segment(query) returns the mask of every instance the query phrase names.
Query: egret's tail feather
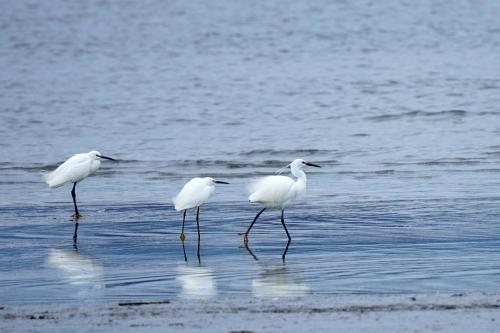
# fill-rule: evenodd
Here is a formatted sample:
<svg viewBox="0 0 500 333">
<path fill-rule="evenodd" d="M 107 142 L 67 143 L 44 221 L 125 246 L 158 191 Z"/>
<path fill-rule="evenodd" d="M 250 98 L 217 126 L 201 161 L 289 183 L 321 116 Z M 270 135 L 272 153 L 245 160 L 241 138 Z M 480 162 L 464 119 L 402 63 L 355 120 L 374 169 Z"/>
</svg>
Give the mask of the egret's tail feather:
<svg viewBox="0 0 500 333">
<path fill-rule="evenodd" d="M 175 197 L 172 197 L 172 203 L 173 203 L 176 210 L 176 211 L 180 211 L 181 210 L 177 202 L 177 196 L 173 196 Z"/>
<path fill-rule="evenodd" d="M 251 204 L 252 203 L 256 202 L 256 193 L 252 193 L 249 197 L 248 200 Z"/>
<path fill-rule="evenodd" d="M 51 188 L 62 186 L 66 181 L 59 178 L 61 178 L 62 177 L 58 177 L 58 173 L 55 171 L 59 170 L 58 169 L 51 171 L 43 170 L 42 173 L 42 177 L 44 180 L 49 186 Z"/>
<path fill-rule="evenodd" d="M 270 177 L 265 177 L 261 178 L 255 179 L 248 184 L 247 188 L 249 195 L 248 200 L 251 202 L 257 202 L 260 200 L 259 198 L 261 194 L 260 191 L 265 184 L 266 180 Z"/>
<path fill-rule="evenodd" d="M 46 183 L 47 184 L 51 187 L 51 181 L 53 177 L 51 177 L 53 173 L 53 171 L 46 170 L 42 170 L 41 173 L 42 178 Z"/>
</svg>

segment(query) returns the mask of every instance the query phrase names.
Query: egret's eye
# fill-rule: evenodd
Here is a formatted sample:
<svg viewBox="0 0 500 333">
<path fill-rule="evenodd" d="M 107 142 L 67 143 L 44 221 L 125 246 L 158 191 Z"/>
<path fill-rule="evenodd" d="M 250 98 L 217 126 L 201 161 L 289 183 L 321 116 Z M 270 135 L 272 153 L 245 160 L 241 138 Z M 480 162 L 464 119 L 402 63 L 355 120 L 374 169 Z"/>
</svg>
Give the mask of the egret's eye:
<svg viewBox="0 0 500 333">
<path fill-rule="evenodd" d="M 304 161 L 302 161 L 302 164 L 306 164 L 306 162 Z"/>
</svg>

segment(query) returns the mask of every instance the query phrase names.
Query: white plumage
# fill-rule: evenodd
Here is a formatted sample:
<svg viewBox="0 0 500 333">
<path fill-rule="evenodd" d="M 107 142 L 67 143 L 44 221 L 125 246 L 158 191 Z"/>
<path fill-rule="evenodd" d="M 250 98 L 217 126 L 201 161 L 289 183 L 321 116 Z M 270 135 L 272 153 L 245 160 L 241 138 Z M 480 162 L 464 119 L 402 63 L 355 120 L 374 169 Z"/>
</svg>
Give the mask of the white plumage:
<svg viewBox="0 0 500 333">
<path fill-rule="evenodd" d="M 176 197 L 173 200 L 173 202 L 177 211 L 185 210 L 198 207 L 207 202 L 210 197 L 215 189 L 215 184 L 213 179 L 208 177 L 204 178 L 197 177 L 192 179 L 187 183 L 183 187 Z"/>
<path fill-rule="evenodd" d="M 75 154 L 54 170 L 51 172 L 44 173 L 44 178 L 47 184 L 52 188 L 59 187 L 69 182 L 74 183 L 78 182 L 96 172 L 99 168 L 101 163 L 98 156 L 100 152 L 94 151 L 86 153 Z"/>
<path fill-rule="evenodd" d="M 299 184 L 289 177 L 279 175 L 275 176 L 267 176 L 253 183 L 249 187 L 250 191 L 253 192 L 248 198 L 250 202 L 258 203 L 267 208 L 278 208 L 283 209 L 293 200 L 303 194 L 302 188 L 302 184 Z M 304 190 L 305 188 L 305 182 L 304 184 Z"/>
</svg>

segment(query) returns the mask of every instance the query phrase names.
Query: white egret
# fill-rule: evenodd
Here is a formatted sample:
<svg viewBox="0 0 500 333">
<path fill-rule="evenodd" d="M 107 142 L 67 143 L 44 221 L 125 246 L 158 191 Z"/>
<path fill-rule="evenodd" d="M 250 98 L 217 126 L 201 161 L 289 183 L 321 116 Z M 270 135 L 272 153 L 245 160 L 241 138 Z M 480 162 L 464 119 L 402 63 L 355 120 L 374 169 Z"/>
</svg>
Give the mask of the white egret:
<svg viewBox="0 0 500 333">
<path fill-rule="evenodd" d="M 295 180 L 289 177 L 280 175 L 268 176 L 261 179 L 251 184 L 250 189 L 252 193 L 249 197 L 249 201 L 253 203 L 257 203 L 265 207 L 258 213 L 249 227 L 244 234 L 244 243 L 247 248 L 248 242 L 248 235 L 255 222 L 264 211 L 268 208 L 281 210 L 281 222 L 288 237 L 288 243 L 286 249 L 282 256 L 284 260 L 291 238 L 284 221 L 284 209 L 294 200 L 299 198 L 305 193 L 307 180 L 305 172 L 302 169 L 306 166 L 321 167 L 318 165 L 307 162 L 302 159 L 296 159 L 290 164 L 291 172 L 297 179 Z"/>
<path fill-rule="evenodd" d="M 215 180 L 209 177 L 201 178 L 197 177 L 192 179 L 187 183 L 184 186 L 175 198 L 173 198 L 173 202 L 177 211 L 183 211 L 183 219 L 182 230 L 180 236 L 181 241 L 185 241 L 184 226 L 187 209 L 197 208 L 197 212 L 196 219 L 198 235 L 198 252 L 197 250 L 198 260 L 200 257 L 200 240 L 199 217 L 200 206 L 208 201 L 215 189 L 215 184 L 230 184 L 227 182 Z"/>
<path fill-rule="evenodd" d="M 76 195 L 75 188 L 77 183 L 94 173 L 99 169 L 101 163 L 101 159 L 115 160 L 115 159 L 102 155 L 97 151 L 90 151 L 92 152 L 76 154 L 71 157 L 59 166 L 53 171 L 44 173 L 44 179 L 51 189 L 52 188 L 59 187 L 67 183 L 73 183 L 73 187 L 71 193 L 74 205 L 75 212 L 73 216 L 76 220 L 82 216 L 79 213 L 76 201 Z M 73 239 L 76 243 L 78 224 L 76 221 Z"/>
</svg>

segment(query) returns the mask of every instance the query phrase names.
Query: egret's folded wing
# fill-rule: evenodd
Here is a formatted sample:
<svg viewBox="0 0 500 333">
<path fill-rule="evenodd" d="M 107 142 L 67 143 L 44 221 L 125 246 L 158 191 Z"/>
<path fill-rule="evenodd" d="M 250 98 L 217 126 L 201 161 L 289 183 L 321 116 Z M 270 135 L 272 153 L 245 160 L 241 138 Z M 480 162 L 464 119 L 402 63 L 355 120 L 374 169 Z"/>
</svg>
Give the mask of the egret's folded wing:
<svg viewBox="0 0 500 333">
<path fill-rule="evenodd" d="M 279 201 L 288 194 L 295 182 L 290 178 L 285 176 L 268 176 L 251 183 L 248 188 L 252 193 L 249 197 L 249 201 L 256 202 L 267 203 Z"/>
<path fill-rule="evenodd" d="M 214 189 L 214 186 L 207 186 L 205 181 L 200 178 L 194 178 L 186 184 L 182 189 L 178 195 L 173 200 L 175 207 L 176 211 L 193 208 L 199 206 L 208 200 Z"/>
<path fill-rule="evenodd" d="M 58 187 L 68 182 L 75 182 L 80 180 L 88 175 L 89 171 L 89 166 L 87 165 L 91 162 L 86 154 L 76 154 L 70 158 L 53 171 L 51 172 L 44 173 L 43 176 L 47 184 L 51 187 Z"/>
</svg>

